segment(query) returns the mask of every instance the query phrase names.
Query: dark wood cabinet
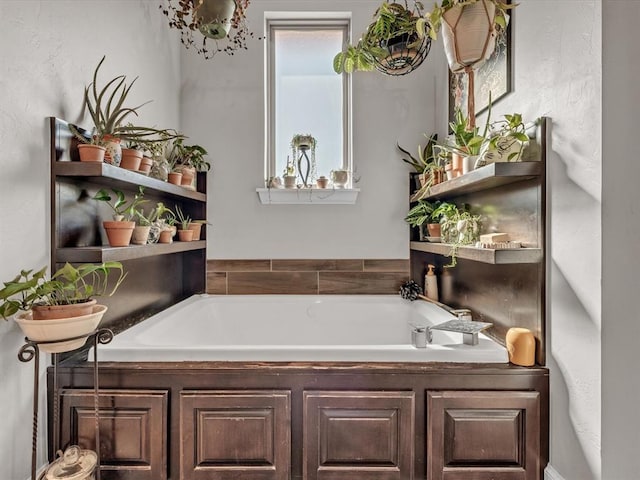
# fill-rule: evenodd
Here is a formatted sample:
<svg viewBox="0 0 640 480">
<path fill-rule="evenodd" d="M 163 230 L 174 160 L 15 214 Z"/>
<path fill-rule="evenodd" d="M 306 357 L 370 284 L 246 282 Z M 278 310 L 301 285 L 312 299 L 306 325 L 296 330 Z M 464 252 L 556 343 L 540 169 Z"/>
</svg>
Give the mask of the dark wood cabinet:
<svg viewBox="0 0 640 480">
<path fill-rule="evenodd" d="M 542 480 L 548 456 L 548 369 L 495 365 L 449 364 L 404 364 L 179 362 L 175 363 L 101 363 L 100 368 L 100 428 L 104 480 L 492 480 Z M 93 446 L 93 375 L 91 364 L 58 367 L 58 374 L 62 395 L 60 418 L 60 446 L 77 442 L 86 447 Z"/>
<path fill-rule="evenodd" d="M 415 397 L 414 392 L 335 392 L 313 391 L 304 393 L 303 401 L 304 463 L 304 479 L 311 480 L 403 480 L 413 478 L 414 451 Z"/>
<path fill-rule="evenodd" d="M 506 391 L 443 391 L 427 393 L 427 470 L 429 480 L 474 480 L 485 479 L 508 480 L 539 480 L 541 468 L 540 394 L 536 392 Z"/>
<path fill-rule="evenodd" d="M 106 480 L 111 479 L 144 480 L 163 480 L 168 478 L 167 465 L 168 433 L 167 429 L 168 409 L 168 391 L 134 390 L 102 390 L 99 397 L 100 454 L 102 478 Z M 95 433 L 94 390 L 70 389 L 61 392 L 61 413 L 60 446 L 78 445 L 84 448 L 95 450 Z"/>
</svg>

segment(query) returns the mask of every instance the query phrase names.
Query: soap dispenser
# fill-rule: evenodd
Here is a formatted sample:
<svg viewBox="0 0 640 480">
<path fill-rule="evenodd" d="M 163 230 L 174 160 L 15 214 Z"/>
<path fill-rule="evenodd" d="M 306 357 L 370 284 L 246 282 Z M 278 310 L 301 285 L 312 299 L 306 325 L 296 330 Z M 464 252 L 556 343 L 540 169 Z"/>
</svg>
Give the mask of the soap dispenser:
<svg viewBox="0 0 640 480">
<path fill-rule="evenodd" d="M 435 266 L 431 264 L 427 265 L 428 270 L 425 276 L 425 296 L 435 301 L 438 301 L 438 292 L 437 277 L 434 271 Z"/>
</svg>

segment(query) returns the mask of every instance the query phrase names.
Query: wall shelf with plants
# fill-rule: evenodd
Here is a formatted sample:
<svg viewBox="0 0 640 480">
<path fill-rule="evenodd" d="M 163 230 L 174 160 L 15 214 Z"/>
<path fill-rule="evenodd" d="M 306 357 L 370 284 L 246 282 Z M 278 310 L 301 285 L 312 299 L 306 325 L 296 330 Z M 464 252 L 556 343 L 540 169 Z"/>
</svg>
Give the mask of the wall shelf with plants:
<svg viewBox="0 0 640 480">
<path fill-rule="evenodd" d="M 460 176 L 432 186 L 424 198 L 428 200 L 435 199 L 439 199 L 476 192 L 530 179 L 539 176 L 543 170 L 541 162 L 535 161 L 531 162 L 502 163 L 492 163 L 479 168 Z M 414 193 L 410 201 L 417 201 Z"/>
<path fill-rule="evenodd" d="M 530 264 L 539 263 L 543 258 L 543 250 L 538 248 L 499 249 L 479 248 L 472 246 L 461 246 L 457 248 L 456 255 L 458 259 L 463 259 L 492 264 Z M 450 256 L 453 245 L 442 243 L 418 242 L 410 242 L 410 250 L 435 254 L 445 256 Z"/>
<path fill-rule="evenodd" d="M 60 262 L 81 263 L 98 263 L 110 261 L 120 261 L 140 259 L 147 257 L 180 253 L 206 249 L 206 240 L 198 240 L 200 241 L 179 242 L 177 241 L 169 244 L 133 245 L 126 247 L 110 247 L 106 246 L 96 247 L 86 247 L 64 248 L 57 249 L 56 256 L 56 260 Z"/>
</svg>

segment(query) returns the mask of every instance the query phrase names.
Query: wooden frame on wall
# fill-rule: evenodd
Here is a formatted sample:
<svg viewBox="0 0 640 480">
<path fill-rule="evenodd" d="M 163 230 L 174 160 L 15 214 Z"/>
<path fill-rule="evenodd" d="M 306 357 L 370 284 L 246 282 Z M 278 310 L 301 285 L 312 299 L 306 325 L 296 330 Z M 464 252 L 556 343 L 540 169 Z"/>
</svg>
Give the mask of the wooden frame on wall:
<svg viewBox="0 0 640 480">
<path fill-rule="evenodd" d="M 487 110 L 489 103 L 489 92 L 491 95 L 493 104 L 500 100 L 513 91 L 513 55 L 514 9 L 509 12 L 510 18 L 508 27 L 496 41 L 496 49 L 489 59 L 475 72 L 475 114 L 479 115 Z M 457 74 L 449 71 L 449 119 L 453 120 L 456 108 L 461 108 L 467 116 L 466 108 L 468 93 L 468 76 L 465 72 Z"/>
</svg>

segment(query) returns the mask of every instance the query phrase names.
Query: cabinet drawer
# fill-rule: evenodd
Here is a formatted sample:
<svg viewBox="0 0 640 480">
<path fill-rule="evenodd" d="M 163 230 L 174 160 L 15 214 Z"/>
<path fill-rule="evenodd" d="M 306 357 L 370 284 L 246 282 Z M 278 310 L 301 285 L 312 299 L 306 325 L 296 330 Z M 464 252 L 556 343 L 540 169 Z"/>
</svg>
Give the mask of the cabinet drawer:
<svg viewBox="0 0 640 480">
<path fill-rule="evenodd" d="M 180 396 L 180 459 L 182 480 L 288 480 L 290 473 L 291 444 L 290 437 L 290 391 L 240 391 L 181 391 Z"/>
<path fill-rule="evenodd" d="M 413 480 L 415 404 L 414 392 L 326 392 L 310 391 L 304 393 L 304 418 L 303 422 L 304 440 L 304 466 L 303 479 L 308 480 Z"/>
<path fill-rule="evenodd" d="M 167 420 L 168 392 L 164 390 L 100 390 L 99 403 L 100 453 L 102 479 L 137 480 L 167 480 Z M 74 444 L 95 450 L 95 422 L 93 390 L 77 389 L 68 389 L 61 392 L 61 412 L 60 447 Z"/>
<path fill-rule="evenodd" d="M 497 480 L 538 480 L 540 469 L 540 396 L 539 392 L 504 391 L 428 391 L 427 396 L 427 471 L 429 480 L 476 480 L 482 478 L 489 478 Z"/>
</svg>

